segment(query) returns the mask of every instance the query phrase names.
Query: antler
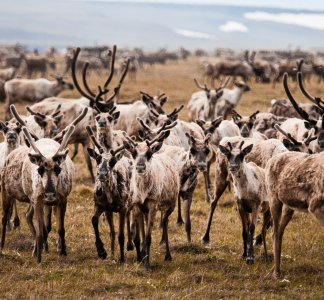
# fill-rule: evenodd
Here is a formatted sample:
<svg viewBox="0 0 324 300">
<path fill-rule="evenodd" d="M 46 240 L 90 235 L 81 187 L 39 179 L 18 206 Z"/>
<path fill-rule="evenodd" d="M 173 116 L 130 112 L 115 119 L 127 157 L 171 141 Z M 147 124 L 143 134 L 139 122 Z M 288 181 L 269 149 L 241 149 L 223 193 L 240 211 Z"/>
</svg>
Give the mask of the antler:
<svg viewBox="0 0 324 300">
<path fill-rule="evenodd" d="M 177 125 L 177 121 L 174 122 L 168 125 L 168 122 L 166 122 L 158 129 L 157 134 L 161 133 L 163 131 L 171 129 Z"/>
<path fill-rule="evenodd" d="M 104 88 L 107 88 L 112 79 L 114 72 L 114 68 L 116 52 L 117 48 L 116 45 L 113 45 L 113 50 L 108 52 L 107 56 L 109 57 L 110 63 L 110 68 L 108 77 L 104 85 Z"/>
<path fill-rule="evenodd" d="M 125 136 L 129 143 L 130 142 L 134 148 L 135 147 L 139 144 L 132 139 L 132 138 L 127 135 L 125 135 Z"/>
<path fill-rule="evenodd" d="M 195 77 L 194 80 L 194 81 L 197 87 L 207 92 L 211 91 L 208 89 L 206 84 L 204 84 L 204 86 L 201 85 Z"/>
<path fill-rule="evenodd" d="M 297 67 L 297 72 L 301 72 L 302 66 L 304 62 L 304 59 L 300 59 L 298 62 L 298 60 L 296 61 Z"/>
<path fill-rule="evenodd" d="M 30 145 L 36 153 L 42 156 L 43 156 L 42 154 L 35 144 L 35 143 L 29 132 L 26 127 L 27 126 L 23 126 L 22 129 L 24 133 L 26 138 L 28 141 Z"/>
<path fill-rule="evenodd" d="M 233 109 L 232 112 L 232 118 L 235 120 L 242 119 L 242 116 L 241 115 L 237 113 L 237 111 Z"/>
<path fill-rule="evenodd" d="M 59 115 L 60 114 L 61 104 L 59 104 L 54 112 L 53 114 L 52 112 L 52 117 L 55 117 Z"/>
<path fill-rule="evenodd" d="M 26 106 L 26 110 L 32 115 L 35 115 L 43 119 L 47 118 L 45 117 L 47 116 L 38 112 L 34 112 L 29 106 Z"/>
<path fill-rule="evenodd" d="M 222 89 L 226 87 L 230 81 L 230 78 L 231 80 L 232 76 L 227 76 L 223 81 L 222 79 L 220 86 L 217 90 L 218 90 Z"/>
<path fill-rule="evenodd" d="M 73 122 L 67 127 L 57 134 L 53 139 L 57 141 L 60 141 L 62 139 L 66 132 L 69 126 L 76 126 L 86 115 L 88 111 L 88 107 L 85 107 L 82 111 L 79 116 L 75 118 Z"/>
<path fill-rule="evenodd" d="M 149 104 L 149 108 L 150 112 L 156 117 L 159 117 L 160 114 L 157 112 L 156 111 L 151 104 Z"/>
<path fill-rule="evenodd" d="M 113 93 L 106 101 L 106 102 L 110 102 L 118 93 L 124 80 L 126 75 L 128 71 L 130 61 L 129 57 L 124 63 L 125 65 L 125 69 L 124 67 L 123 73 L 122 73 L 117 86 L 114 88 L 114 92 Z"/>
<path fill-rule="evenodd" d="M 143 120 L 138 117 L 137 120 L 141 125 L 142 127 L 148 131 L 151 131 L 151 129 L 148 125 L 143 122 Z"/>
<path fill-rule="evenodd" d="M 317 136 L 314 136 L 315 130 L 313 127 L 309 132 L 308 137 L 305 139 L 304 140 L 305 145 L 308 146 L 312 141 L 317 139 Z"/>
<path fill-rule="evenodd" d="M 151 140 L 147 140 L 145 141 L 148 147 L 149 147 L 156 142 L 161 139 L 163 139 L 164 140 L 167 136 L 167 132 L 169 131 L 164 131 L 162 132 L 156 137 L 152 140 L 150 141 Z"/>
<path fill-rule="evenodd" d="M 158 92 L 158 96 L 157 94 L 158 98 L 158 100 L 159 100 L 166 95 L 164 94 L 166 93 L 159 94 Z"/>
<path fill-rule="evenodd" d="M 95 147 L 99 150 L 100 154 L 104 152 L 104 151 L 100 144 L 96 139 L 93 131 L 89 125 L 87 125 L 86 128 L 87 132 L 91 139 Z"/>
<path fill-rule="evenodd" d="M 300 145 L 302 143 L 300 142 L 299 142 L 295 139 L 293 138 L 291 134 L 286 132 L 281 128 L 280 127 L 278 124 L 275 124 L 274 127 L 276 130 L 280 132 L 290 140 L 296 145 Z"/>
<path fill-rule="evenodd" d="M 171 113 L 167 115 L 167 117 L 171 117 L 174 116 L 180 112 L 184 107 L 184 105 L 182 105 L 178 108 L 175 108 Z"/>
<path fill-rule="evenodd" d="M 241 150 L 244 143 L 244 139 L 243 142 L 242 140 L 239 146 L 239 150 Z"/>
<path fill-rule="evenodd" d="M 204 141 L 204 142 L 206 145 L 209 141 L 212 135 L 210 134 L 212 133 L 208 133 L 205 138 Z"/>
<path fill-rule="evenodd" d="M 17 111 L 15 106 L 12 103 L 10 106 L 10 110 L 12 114 L 15 118 L 21 125 L 26 127 L 27 129 L 27 125 L 26 124 L 20 116 Z M 30 134 L 34 139 L 36 141 L 39 139 L 35 134 L 31 133 Z"/>
<path fill-rule="evenodd" d="M 249 118 L 252 119 L 256 117 L 256 115 L 261 111 L 258 110 L 252 114 Z"/>
<path fill-rule="evenodd" d="M 84 66 L 83 65 L 82 74 L 82 78 L 83 84 L 89 94 L 93 97 L 97 96 L 92 92 L 88 84 L 86 79 L 87 75 L 87 71 L 89 66 L 89 62 L 86 62 Z"/>
<path fill-rule="evenodd" d="M 297 75 L 297 80 L 301 91 L 306 98 L 307 98 L 320 108 L 320 109 L 324 114 L 324 103 L 321 99 L 317 97 L 313 97 L 309 92 L 307 92 L 304 86 L 303 80 L 303 76 L 301 72 L 298 72 Z"/>
<path fill-rule="evenodd" d="M 110 152 L 113 156 L 117 156 L 115 155 L 125 149 L 125 145 L 124 145 L 122 146 L 121 146 L 118 148 L 114 150 L 110 150 Z"/>
<path fill-rule="evenodd" d="M 284 72 L 283 81 L 284 88 L 288 98 L 295 109 L 300 116 L 307 121 L 312 125 L 316 125 L 317 121 L 315 120 L 310 119 L 308 113 L 305 111 L 300 107 L 298 105 L 296 101 L 292 95 L 289 89 L 287 79 L 288 81 L 288 74 Z"/>
<path fill-rule="evenodd" d="M 90 106 L 93 107 L 96 105 L 95 109 L 102 111 L 101 106 L 103 106 L 103 109 L 106 110 L 107 103 L 111 101 L 118 93 L 128 70 L 129 63 L 129 59 L 127 59 L 126 64 L 120 79 L 111 96 L 107 100 L 105 104 L 101 102 L 103 96 L 109 92 L 108 86 L 112 79 L 114 72 L 114 65 L 117 46 L 113 45 L 113 51 L 108 51 L 108 55 L 110 58 L 110 70 L 107 79 L 102 88 L 98 88 L 98 93 L 96 94 L 92 92 L 87 82 L 87 72 L 89 63 L 85 63 L 83 67 L 82 74 L 83 85 L 84 85 L 86 91 L 83 90 L 78 82 L 76 75 L 76 64 L 80 51 L 79 46 L 74 52 L 71 64 L 72 77 L 74 84 L 76 88 L 80 93 L 83 96 L 90 100 Z"/>
<path fill-rule="evenodd" d="M 59 153 L 65 149 L 67 147 L 69 140 L 75 129 L 75 126 L 74 125 L 70 125 L 66 131 L 63 137 L 63 139 L 55 155 Z"/>
<path fill-rule="evenodd" d="M 78 47 L 73 51 L 73 56 L 71 62 L 71 73 L 73 82 L 76 88 L 82 96 L 83 96 L 90 100 L 90 105 L 91 107 L 94 103 L 94 98 L 92 91 L 90 95 L 84 92 L 78 82 L 76 75 L 76 63 L 81 49 L 82 48 Z M 83 68 L 83 72 L 85 75 L 88 64 L 86 63 Z"/>
</svg>

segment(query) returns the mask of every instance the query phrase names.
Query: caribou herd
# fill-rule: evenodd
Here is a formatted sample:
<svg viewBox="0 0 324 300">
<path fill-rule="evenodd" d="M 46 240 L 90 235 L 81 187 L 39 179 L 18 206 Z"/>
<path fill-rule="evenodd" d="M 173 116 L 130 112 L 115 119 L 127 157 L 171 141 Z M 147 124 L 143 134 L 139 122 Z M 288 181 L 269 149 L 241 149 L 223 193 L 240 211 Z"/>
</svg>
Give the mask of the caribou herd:
<svg viewBox="0 0 324 300">
<path fill-rule="evenodd" d="M 188 103 L 189 122 L 178 118 L 183 105 L 168 113 L 164 106 L 168 99 L 164 93 L 153 96 L 141 91 L 141 99 L 131 103 L 117 104 L 116 98 L 131 64 L 131 59 L 125 59 L 115 87 L 111 88 L 116 62 L 116 45 L 111 50 L 104 48 L 100 54 L 105 56 L 108 75 L 103 85 L 97 84 L 96 89 L 89 86 L 87 71 L 90 65 L 80 55 L 80 48 L 70 49 L 68 65 L 71 71 L 73 84 L 59 77 L 52 81 L 44 79 L 12 79 L 15 75 L 15 68 L 0 71 L 0 76 L 4 81 L 6 122 L 0 122 L 4 140 L 0 145 L 1 190 L 2 196 L 2 223 L 1 250 L 4 246 L 7 231 L 21 225 L 16 201 L 25 202 L 27 223 L 35 240 L 33 253 L 39 264 L 42 258 L 42 251 L 49 251 L 47 239 L 51 230 L 52 214 L 56 217 L 58 237 L 57 248 L 59 255 L 67 255 L 64 222 L 68 196 L 72 192 L 74 172 L 74 159 L 81 143 L 90 175 L 94 184 L 93 197 L 95 210 L 92 219 L 98 256 L 104 260 L 108 255 L 100 236 L 99 227 L 100 217 L 103 213 L 110 229 L 111 255 L 114 256 L 115 241 L 114 212 L 119 218 L 118 239 L 121 263 L 125 261 L 125 227 L 127 236 L 126 251 L 136 250 L 137 259 L 147 269 L 151 268 L 151 246 L 154 223 L 160 211 L 161 243 L 165 245 L 165 261 L 172 260 L 169 243 L 169 218 L 177 205 L 177 224 L 184 224 L 187 243 L 191 242 L 191 226 L 190 212 L 194 192 L 200 177 L 204 179 L 206 200 L 210 203 L 210 211 L 202 243 L 209 243 L 213 217 L 218 201 L 228 186 L 231 185 L 242 226 L 243 257 L 249 265 L 255 261 L 254 247 L 258 244 L 263 244 L 266 260 L 267 256 L 266 232 L 272 228 L 274 261 L 273 277 L 279 279 L 281 272 L 280 258 L 284 231 L 295 211 L 309 212 L 324 226 L 323 168 L 324 130 L 324 102 L 307 91 L 303 81 L 302 60 L 298 64 L 295 74 L 301 93 L 312 103 L 298 103 L 289 88 L 287 73 L 282 73 L 284 89 L 288 99 L 276 99 L 272 101 L 268 112 L 255 112 L 248 116 L 241 115 L 236 109 L 244 93 L 250 90 L 243 68 L 236 75 L 241 75 L 245 81 L 235 81 L 232 88 L 227 87 L 233 77 L 226 77 L 217 88 L 194 81 L 199 90 L 192 95 Z M 254 60 L 255 54 L 247 54 L 245 65 L 255 68 L 263 81 L 272 71 L 269 63 Z M 82 97 L 78 99 L 69 99 L 57 97 L 60 92 L 75 87 Z M 29 114 L 19 115 L 14 104 L 20 101 L 32 102 L 26 109 Z M 220 74 L 231 75 L 225 72 L 229 66 L 217 64 L 217 78 Z M 263 218 L 261 231 L 257 236 L 255 230 L 259 218 Z M 69 156 L 69 143 L 74 145 L 72 157 Z M 94 174 L 92 160 L 96 170 Z"/>
</svg>

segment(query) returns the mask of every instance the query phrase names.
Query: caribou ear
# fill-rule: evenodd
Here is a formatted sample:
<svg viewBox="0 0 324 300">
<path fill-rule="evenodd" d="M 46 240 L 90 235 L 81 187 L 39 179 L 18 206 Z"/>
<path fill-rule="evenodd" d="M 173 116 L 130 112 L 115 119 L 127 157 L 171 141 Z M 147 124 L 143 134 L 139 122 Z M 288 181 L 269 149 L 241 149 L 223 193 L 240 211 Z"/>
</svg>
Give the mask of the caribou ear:
<svg viewBox="0 0 324 300">
<path fill-rule="evenodd" d="M 112 157 L 109 161 L 109 167 L 112 169 L 116 164 L 123 156 L 124 155 L 124 151 L 121 151 L 116 154 L 117 155 L 112 156 Z"/>
<path fill-rule="evenodd" d="M 5 123 L 4 124 L 1 120 L 0 123 L 0 131 L 3 131 L 5 134 L 8 128 Z"/>
<path fill-rule="evenodd" d="M 112 116 L 114 121 L 116 122 L 118 119 L 120 115 L 120 112 L 119 111 L 114 113 L 113 114 Z"/>
<path fill-rule="evenodd" d="M 143 130 L 139 130 L 138 133 L 139 137 L 143 142 L 145 138 L 145 134 Z"/>
<path fill-rule="evenodd" d="M 223 118 L 221 117 L 219 118 L 218 118 L 212 121 L 212 125 L 210 129 L 211 133 L 212 132 L 216 131 L 214 130 L 217 129 L 223 120 Z"/>
<path fill-rule="evenodd" d="M 217 92 L 217 96 L 216 96 L 218 100 L 223 94 L 224 92 L 224 90 L 222 89 Z"/>
<path fill-rule="evenodd" d="M 63 115 L 59 115 L 54 118 L 56 124 L 59 124 L 61 121 L 63 117 Z"/>
<path fill-rule="evenodd" d="M 204 130 L 205 121 L 201 119 L 197 119 L 195 122 Z"/>
<path fill-rule="evenodd" d="M 43 156 L 41 154 L 35 153 L 37 154 L 32 153 L 28 153 L 29 158 L 31 162 L 32 163 L 38 166 L 42 166 L 41 165 L 43 161 Z"/>
<path fill-rule="evenodd" d="M 163 143 L 161 140 L 160 142 L 151 148 L 152 154 L 157 152 L 162 148 L 163 144 Z"/>
<path fill-rule="evenodd" d="M 94 149 L 90 148 L 87 148 L 88 153 L 91 158 L 95 160 L 98 165 L 101 163 L 102 157 L 101 155 L 97 153 Z"/>
<path fill-rule="evenodd" d="M 60 164 L 64 161 L 65 161 L 66 158 L 69 151 L 68 147 L 64 152 L 61 152 L 53 156 L 53 161 L 59 164 Z"/>
<path fill-rule="evenodd" d="M 35 121 L 40 127 L 45 128 L 47 124 L 48 123 L 44 120 L 45 119 L 37 115 L 34 115 L 34 119 Z"/>
<path fill-rule="evenodd" d="M 243 157 L 244 157 L 251 152 L 252 148 L 253 148 L 253 144 L 251 144 L 249 145 L 242 150 Z"/>
<path fill-rule="evenodd" d="M 290 140 L 284 138 L 283 141 L 284 146 L 290 151 L 294 151 L 295 149 L 295 145 L 289 141 Z"/>
<path fill-rule="evenodd" d="M 226 156 L 228 156 L 226 157 L 230 156 L 231 153 L 228 148 L 225 147 L 221 145 L 219 145 L 219 148 L 222 153 Z"/>
<path fill-rule="evenodd" d="M 163 106 L 167 101 L 168 98 L 167 97 L 163 97 L 160 101 L 160 106 L 163 107 Z"/>
<path fill-rule="evenodd" d="M 144 94 L 142 94 L 142 100 L 147 106 L 152 103 L 152 99 L 148 96 Z"/>
</svg>

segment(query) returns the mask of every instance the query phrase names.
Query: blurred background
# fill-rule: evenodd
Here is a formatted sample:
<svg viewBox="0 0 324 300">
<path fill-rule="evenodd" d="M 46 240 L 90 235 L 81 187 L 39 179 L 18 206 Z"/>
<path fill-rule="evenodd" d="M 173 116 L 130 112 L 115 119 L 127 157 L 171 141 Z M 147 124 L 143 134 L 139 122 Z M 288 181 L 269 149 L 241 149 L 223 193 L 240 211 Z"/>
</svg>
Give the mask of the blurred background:
<svg viewBox="0 0 324 300">
<path fill-rule="evenodd" d="M 184 47 L 190 50 L 201 48 L 211 51 L 217 48 L 248 49 L 281 49 L 290 50 L 298 48 L 307 49 L 317 49 L 323 47 L 324 13 L 324 2 L 319 0 L 298 1 L 288 0 L 283 1 L 234 0 L 227 1 L 223 0 L 143 0 L 116 1 L 102 0 L 63 0 L 54 1 L 44 0 L 2 0 L 0 14 L 0 44 L 11 44 L 19 42 L 29 49 L 37 48 L 40 52 L 52 46 L 62 51 L 66 46 L 83 46 L 110 45 L 115 43 L 121 47 L 139 47 L 145 50 L 153 51 L 163 47 L 172 50 Z"/>
</svg>

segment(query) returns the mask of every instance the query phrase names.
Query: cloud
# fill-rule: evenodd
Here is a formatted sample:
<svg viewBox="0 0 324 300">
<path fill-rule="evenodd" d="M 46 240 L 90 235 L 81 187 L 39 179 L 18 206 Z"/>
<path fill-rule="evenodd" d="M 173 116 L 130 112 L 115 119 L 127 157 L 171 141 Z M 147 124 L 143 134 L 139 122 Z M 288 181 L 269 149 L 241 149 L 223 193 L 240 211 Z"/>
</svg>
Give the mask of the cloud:
<svg viewBox="0 0 324 300">
<path fill-rule="evenodd" d="M 183 29 L 175 29 L 174 31 L 178 34 L 183 36 L 185 37 L 192 38 L 203 39 L 214 40 L 215 38 L 215 37 L 209 34 L 201 32 L 196 31 L 192 31 Z"/>
<path fill-rule="evenodd" d="M 219 30 L 223 31 L 224 32 L 248 32 L 249 30 L 244 24 L 234 21 L 227 21 L 226 23 L 220 26 L 219 25 Z"/>
<path fill-rule="evenodd" d="M 308 13 L 276 13 L 278 14 L 264 12 L 260 11 L 253 12 L 248 12 L 243 15 L 247 19 L 257 21 L 267 21 L 286 24 L 291 25 L 295 25 L 317 30 L 324 30 L 324 14 Z"/>
</svg>

